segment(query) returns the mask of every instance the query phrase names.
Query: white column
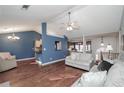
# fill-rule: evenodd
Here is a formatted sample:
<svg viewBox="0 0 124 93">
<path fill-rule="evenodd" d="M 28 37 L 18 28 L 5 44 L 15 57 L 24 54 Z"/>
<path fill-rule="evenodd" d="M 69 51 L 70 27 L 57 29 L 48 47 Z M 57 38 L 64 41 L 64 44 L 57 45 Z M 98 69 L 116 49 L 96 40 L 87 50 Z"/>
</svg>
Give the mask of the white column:
<svg viewBox="0 0 124 93">
<path fill-rule="evenodd" d="M 83 37 L 83 53 L 86 53 L 86 42 L 84 34 Z"/>
<path fill-rule="evenodd" d="M 122 49 L 121 42 L 122 44 L 121 40 L 121 37 L 122 33 L 123 32 L 119 31 L 119 47 L 118 52 L 120 53 Z M 117 44 L 117 43 L 116 42 L 116 44 Z"/>
</svg>

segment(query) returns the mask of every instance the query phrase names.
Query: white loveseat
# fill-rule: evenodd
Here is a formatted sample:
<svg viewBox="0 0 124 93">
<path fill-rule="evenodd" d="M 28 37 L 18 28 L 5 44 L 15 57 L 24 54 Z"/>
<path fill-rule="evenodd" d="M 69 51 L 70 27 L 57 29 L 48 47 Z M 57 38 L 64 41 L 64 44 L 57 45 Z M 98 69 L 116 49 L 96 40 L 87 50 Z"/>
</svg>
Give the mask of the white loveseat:
<svg viewBox="0 0 124 93">
<path fill-rule="evenodd" d="M 92 54 L 84 53 L 72 52 L 70 56 L 67 56 L 65 60 L 65 64 L 71 66 L 82 69 L 89 71 L 91 67 L 92 67 L 94 63 L 93 62 Z"/>
<path fill-rule="evenodd" d="M 17 67 L 16 58 L 17 57 L 13 56 L 8 52 L 0 52 L 0 72 L 5 71 L 11 69 L 15 67 Z"/>
</svg>

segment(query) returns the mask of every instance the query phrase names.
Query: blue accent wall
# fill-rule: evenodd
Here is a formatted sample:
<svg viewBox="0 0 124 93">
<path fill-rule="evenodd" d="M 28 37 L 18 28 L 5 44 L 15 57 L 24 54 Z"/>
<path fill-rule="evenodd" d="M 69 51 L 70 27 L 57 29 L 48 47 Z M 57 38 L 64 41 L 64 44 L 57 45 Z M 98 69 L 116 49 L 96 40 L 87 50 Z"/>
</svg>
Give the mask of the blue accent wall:
<svg viewBox="0 0 124 93">
<path fill-rule="evenodd" d="M 32 48 L 34 47 L 34 42 L 36 39 L 40 39 L 41 37 L 42 36 L 38 33 L 33 31 L 30 31 L 26 32 L 18 32 L 14 34 L 20 37 L 20 39 L 15 41 L 9 40 L 6 38 L 10 35 L 12 35 L 12 33 L 2 34 L 0 34 L 0 52 L 9 52 L 13 55 L 17 55 L 16 56 L 17 59 L 30 58 L 36 56 L 33 54 L 35 54 Z"/>
<path fill-rule="evenodd" d="M 46 34 L 47 32 L 47 23 L 42 23 L 42 55 L 40 56 L 41 58 L 42 63 L 46 63 L 52 61 L 65 58 L 67 54 L 67 38 L 66 37 L 62 38 L 48 35 Z M 55 46 L 55 41 L 60 41 L 62 44 L 62 50 L 58 51 L 56 51 Z"/>
</svg>

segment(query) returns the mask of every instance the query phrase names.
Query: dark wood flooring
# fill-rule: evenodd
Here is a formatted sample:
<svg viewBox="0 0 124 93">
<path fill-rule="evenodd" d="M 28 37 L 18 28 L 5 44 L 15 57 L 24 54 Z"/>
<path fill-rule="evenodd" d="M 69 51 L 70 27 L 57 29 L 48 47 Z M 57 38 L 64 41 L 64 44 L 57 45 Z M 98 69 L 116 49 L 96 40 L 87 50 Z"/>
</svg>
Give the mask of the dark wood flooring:
<svg viewBox="0 0 124 93">
<path fill-rule="evenodd" d="M 45 66 L 38 66 L 34 60 L 29 60 L 31 61 L 22 62 L 18 62 L 18 67 L 10 70 L 8 71 L 7 71 L 0 73 L 0 83 L 2 83 L 8 81 L 9 81 L 11 86 L 14 87 L 68 87 L 72 85 L 82 74 L 83 73 L 87 71 L 85 71 L 68 66 L 65 65 L 64 61 L 62 62 L 60 62 Z"/>
</svg>

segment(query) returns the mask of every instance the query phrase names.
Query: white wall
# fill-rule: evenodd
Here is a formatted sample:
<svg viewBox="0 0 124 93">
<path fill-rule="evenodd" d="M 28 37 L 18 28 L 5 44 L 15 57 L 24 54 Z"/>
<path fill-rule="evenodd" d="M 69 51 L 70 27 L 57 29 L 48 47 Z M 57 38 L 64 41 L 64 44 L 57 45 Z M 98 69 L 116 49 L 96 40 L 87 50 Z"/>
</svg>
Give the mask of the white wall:
<svg viewBox="0 0 124 93">
<path fill-rule="evenodd" d="M 103 46 L 106 48 L 108 44 L 111 44 L 113 48 L 113 52 L 116 53 L 120 52 L 119 51 L 119 36 L 118 35 L 116 36 L 104 37 L 103 40 L 105 45 Z M 95 38 L 91 40 L 92 42 L 92 52 L 95 53 L 96 51 L 96 50 L 100 48 L 101 38 Z"/>
</svg>

